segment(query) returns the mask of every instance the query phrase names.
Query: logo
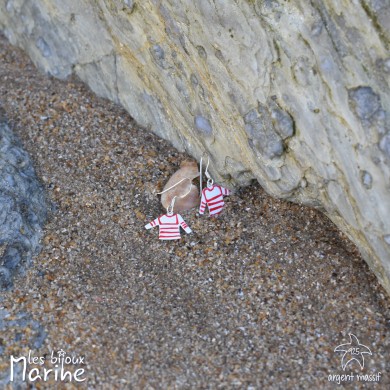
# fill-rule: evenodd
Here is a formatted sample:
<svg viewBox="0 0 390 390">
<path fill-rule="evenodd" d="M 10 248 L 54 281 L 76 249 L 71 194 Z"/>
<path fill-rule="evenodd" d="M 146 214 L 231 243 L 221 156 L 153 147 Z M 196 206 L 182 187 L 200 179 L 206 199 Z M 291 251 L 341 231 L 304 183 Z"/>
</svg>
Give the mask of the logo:
<svg viewBox="0 0 390 390">
<path fill-rule="evenodd" d="M 340 385 L 340 384 L 357 382 L 378 382 L 381 380 L 382 372 L 376 372 L 375 369 L 365 373 L 358 374 L 352 371 L 353 366 L 356 361 L 360 367 L 360 371 L 364 370 L 365 360 L 365 355 L 373 355 L 369 347 L 360 343 L 358 338 L 353 333 L 349 333 L 350 342 L 348 343 L 338 345 L 334 350 L 335 353 L 342 353 L 341 360 L 341 367 L 344 373 L 329 373 L 328 378 L 328 382 L 334 382 Z M 346 373 L 347 366 L 351 371 Z M 354 367 L 357 367 L 356 363 Z"/>
<path fill-rule="evenodd" d="M 15 357 L 11 354 L 10 359 L 10 382 L 18 381 L 29 382 L 41 381 L 45 382 L 51 380 L 58 382 L 82 382 L 86 381 L 84 356 L 78 356 L 70 355 L 62 349 L 56 352 L 51 351 L 50 357 L 44 356 L 34 356 L 32 351 L 30 350 L 27 356 Z"/>
<path fill-rule="evenodd" d="M 341 360 L 341 365 L 344 372 L 348 365 L 354 361 L 357 361 L 359 364 L 362 371 L 364 367 L 364 354 L 372 355 L 370 348 L 360 343 L 358 339 L 354 334 L 350 333 L 349 335 L 350 339 L 350 343 L 342 344 L 338 346 L 334 349 L 334 352 L 342 352 L 343 354 Z"/>
</svg>

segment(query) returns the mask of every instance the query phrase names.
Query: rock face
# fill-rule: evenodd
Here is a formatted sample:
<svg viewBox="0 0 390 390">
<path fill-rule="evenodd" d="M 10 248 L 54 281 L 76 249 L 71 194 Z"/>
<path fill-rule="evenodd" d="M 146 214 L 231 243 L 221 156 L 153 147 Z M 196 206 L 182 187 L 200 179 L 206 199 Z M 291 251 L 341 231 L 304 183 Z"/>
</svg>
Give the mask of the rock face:
<svg viewBox="0 0 390 390">
<path fill-rule="evenodd" d="M 225 185 L 247 185 L 255 178 L 272 195 L 321 208 L 359 247 L 362 254 L 389 293 L 390 291 L 390 116 L 389 72 L 390 6 L 386 0 L 365 0 L 342 2 L 337 0 L 287 1 L 278 0 L 190 1 L 76 0 L 0 0 L 0 26 L 10 41 L 26 50 L 37 66 L 53 76 L 63 78 L 74 72 L 98 94 L 122 104 L 140 124 L 172 142 L 180 151 L 186 151 L 197 159 L 205 152 L 211 157 L 213 177 Z"/>
<path fill-rule="evenodd" d="M 36 254 L 39 248 L 39 240 L 42 235 L 42 227 L 46 220 L 47 208 L 43 188 L 37 179 L 31 162 L 26 152 L 22 149 L 20 144 L 11 131 L 0 109 L 0 248 L 1 252 L 0 261 L 0 289 L 6 289 L 12 286 L 12 277 L 17 273 L 24 272 L 31 261 L 32 256 Z"/>
</svg>

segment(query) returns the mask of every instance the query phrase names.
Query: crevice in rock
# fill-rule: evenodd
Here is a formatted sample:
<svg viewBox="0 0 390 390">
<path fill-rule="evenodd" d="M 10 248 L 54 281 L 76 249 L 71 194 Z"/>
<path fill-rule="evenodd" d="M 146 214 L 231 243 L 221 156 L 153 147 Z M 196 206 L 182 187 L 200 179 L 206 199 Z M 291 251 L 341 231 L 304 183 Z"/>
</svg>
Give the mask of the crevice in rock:
<svg viewBox="0 0 390 390">
<path fill-rule="evenodd" d="M 119 97 L 118 80 L 118 70 L 117 59 L 117 55 L 114 51 L 113 55 L 114 59 L 115 78 L 115 88 L 116 102 L 119 103 Z"/>
<path fill-rule="evenodd" d="M 374 29 L 375 29 L 378 34 L 383 40 L 386 50 L 389 50 L 389 42 L 390 42 L 385 33 L 381 25 L 378 20 L 376 13 L 371 10 L 371 9 L 365 0 L 360 0 L 360 5 L 361 3 L 362 8 L 368 17 L 368 20 L 370 20 Z"/>
<path fill-rule="evenodd" d="M 312 7 L 316 9 L 320 16 L 324 24 L 326 30 L 334 48 L 339 57 L 342 58 L 348 55 L 348 51 L 344 44 L 342 43 L 337 35 L 338 29 L 336 25 L 333 21 L 329 16 L 328 12 L 325 7 L 321 0 L 311 0 Z"/>
</svg>

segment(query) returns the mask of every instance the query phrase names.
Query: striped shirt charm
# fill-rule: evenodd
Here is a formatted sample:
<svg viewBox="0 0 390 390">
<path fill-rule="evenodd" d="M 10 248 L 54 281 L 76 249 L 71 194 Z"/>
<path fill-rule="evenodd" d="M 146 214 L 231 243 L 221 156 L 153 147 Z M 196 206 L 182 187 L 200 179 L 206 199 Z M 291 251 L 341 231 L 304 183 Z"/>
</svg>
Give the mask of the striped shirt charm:
<svg viewBox="0 0 390 390">
<path fill-rule="evenodd" d="M 212 185 L 203 189 L 201 198 L 201 202 L 199 210 L 199 214 L 204 214 L 206 205 L 208 206 L 210 216 L 215 216 L 219 214 L 222 210 L 225 203 L 224 204 L 223 196 L 230 195 L 231 191 L 218 185 Z"/>
<path fill-rule="evenodd" d="M 145 227 L 146 229 L 150 229 L 156 226 L 159 226 L 159 240 L 172 240 L 181 239 L 180 229 L 181 226 L 187 234 L 191 233 L 192 231 L 185 222 L 180 214 L 169 214 L 169 213 L 161 216 L 149 223 Z"/>
</svg>

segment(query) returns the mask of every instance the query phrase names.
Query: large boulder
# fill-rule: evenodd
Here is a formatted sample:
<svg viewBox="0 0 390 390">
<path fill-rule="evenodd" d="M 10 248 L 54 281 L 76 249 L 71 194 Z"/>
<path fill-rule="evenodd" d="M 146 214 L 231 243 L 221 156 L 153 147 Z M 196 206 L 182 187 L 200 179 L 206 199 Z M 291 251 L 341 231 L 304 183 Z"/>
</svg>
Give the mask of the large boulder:
<svg viewBox="0 0 390 390">
<path fill-rule="evenodd" d="M 42 235 L 47 216 L 47 203 L 43 187 L 36 176 L 32 162 L 18 139 L 13 133 L 8 124 L 3 110 L 0 106 L 0 290 L 8 289 L 12 287 L 14 276 L 19 273 L 23 274 L 32 261 L 33 256 L 39 252 L 40 248 L 39 242 Z"/>
<path fill-rule="evenodd" d="M 271 0 L 240 0 L 236 1 L 206 0 L 192 1 L 128 0 L 0 0 L 0 27 L 11 42 L 25 49 L 37 66 L 55 77 L 65 78 L 74 72 L 98 94 L 123 105 L 139 124 L 172 142 L 177 148 L 198 158 L 205 153 L 211 157 L 211 171 L 217 180 L 227 185 L 247 185 L 255 178 L 271 195 L 321 208 L 358 246 L 362 254 L 385 288 L 390 293 L 390 148 L 389 37 L 390 3 L 384 0 L 364 0 L 353 2 L 333 0 L 293 1 Z"/>
</svg>

